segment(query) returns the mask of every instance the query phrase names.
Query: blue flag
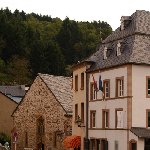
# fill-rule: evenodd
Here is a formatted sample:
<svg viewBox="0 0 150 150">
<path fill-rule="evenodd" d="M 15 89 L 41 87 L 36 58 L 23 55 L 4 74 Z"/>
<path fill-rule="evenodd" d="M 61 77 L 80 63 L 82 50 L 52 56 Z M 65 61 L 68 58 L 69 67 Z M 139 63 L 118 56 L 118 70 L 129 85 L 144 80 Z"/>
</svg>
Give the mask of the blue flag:
<svg viewBox="0 0 150 150">
<path fill-rule="evenodd" d="M 99 76 L 99 90 L 103 92 L 103 87 L 102 83 L 101 76 Z"/>
</svg>

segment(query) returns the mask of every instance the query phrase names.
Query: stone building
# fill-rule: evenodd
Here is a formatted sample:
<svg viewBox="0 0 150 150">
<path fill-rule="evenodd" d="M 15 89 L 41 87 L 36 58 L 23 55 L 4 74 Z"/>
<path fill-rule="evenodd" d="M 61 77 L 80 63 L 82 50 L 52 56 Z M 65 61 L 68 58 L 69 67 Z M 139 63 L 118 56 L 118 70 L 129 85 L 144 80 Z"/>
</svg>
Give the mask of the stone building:
<svg viewBox="0 0 150 150">
<path fill-rule="evenodd" d="M 35 150 L 64 150 L 63 141 L 66 136 L 71 135 L 72 128 L 71 124 L 72 120 L 72 92 L 71 88 L 72 84 L 72 80 L 70 77 L 56 76 L 45 74 L 39 74 L 36 78 L 28 91 L 18 106 L 14 111 L 12 115 L 13 116 L 15 133 L 17 133 L 17 149 L 22 150 L 25 148 L 31 148 Z M 14 143 L 13 148 L 14 150 Z"/>
<path fill-rule="evenodd" d="M 0 91 L 0 132 L 2 132 L 8 135 L 9 136 L 11 136 L 11 130 L 13 126 L 12 123 L 13 125 L 13 118 L 12 120 L 11 115 L 14 110 L 17 106 L 17 102 L 14 101 L 2 93 Z"/>
</svg>

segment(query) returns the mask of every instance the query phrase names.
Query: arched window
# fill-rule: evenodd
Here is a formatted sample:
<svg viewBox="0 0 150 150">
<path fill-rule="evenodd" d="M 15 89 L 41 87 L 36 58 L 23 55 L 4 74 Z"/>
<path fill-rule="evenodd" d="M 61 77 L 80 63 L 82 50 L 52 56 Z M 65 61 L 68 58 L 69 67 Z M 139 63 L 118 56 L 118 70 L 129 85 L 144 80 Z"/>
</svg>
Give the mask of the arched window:
<svg viewBox="0 0 150 150">
<path fill-rule="evenodd" d="M 38 118 L 37 121 L 37 132 L 39 135 L 43 135 L 45 130 L 44 124 L 44 120 L 42 116 Z"/>
<path fill-rule="evenodd" d="M 130 146 L 130 150 L 137 150 L 137 141 L 136 141 L 134 139 L 130 140 L 130 144 L 129 142 Z"/>
</svg>

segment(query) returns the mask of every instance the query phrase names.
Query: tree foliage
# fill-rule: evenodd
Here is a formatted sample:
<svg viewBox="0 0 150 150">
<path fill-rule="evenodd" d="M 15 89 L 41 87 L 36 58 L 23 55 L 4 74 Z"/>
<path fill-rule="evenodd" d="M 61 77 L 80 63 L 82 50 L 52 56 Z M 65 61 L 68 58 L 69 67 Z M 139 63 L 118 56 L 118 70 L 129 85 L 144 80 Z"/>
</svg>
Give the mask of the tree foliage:
<svg viewBox="0 0 150 150">
<path fill-rule="evenodd" d="M 14 84 L 14 82 L 18 84 L 27 84 L 31 82 L 33 78 L 39 73 L 46 73 L 58 75 L 69 75 L 70 71 L 71 65 L 87 57 L 93 53 L 96 49 L 97 44 L 98 44 L 112 32 L 110 25 L 103 21 L 83 22 L 78 22 L 74 20 L 71 20 L 67 17 L 63 20 L 46 15 L 40 15 L 33 13 L 27 14 L 23 11 L 16 10 L 12 13 L 8 8 L 0 10 L 0 78 L 1 84 Z"/>
</svg>

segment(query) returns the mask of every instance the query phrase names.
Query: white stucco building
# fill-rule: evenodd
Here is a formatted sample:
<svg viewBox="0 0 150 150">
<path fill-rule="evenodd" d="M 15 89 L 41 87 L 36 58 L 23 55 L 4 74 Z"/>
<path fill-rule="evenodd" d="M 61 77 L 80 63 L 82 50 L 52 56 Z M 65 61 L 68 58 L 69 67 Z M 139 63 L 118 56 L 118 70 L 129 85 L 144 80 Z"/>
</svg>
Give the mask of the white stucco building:
<svg viewBox="0 0 150 150">
<path fill-rule="evenodd" d="M 90 150 L 150 150 L 150 12 L 146 11 L 137 11 L 130 16 L 125 16 L 121 17 L 121 26 L 109 36 L 101 43 L 97 52 L 84 61 L 74 66 L 73 75 L 73 94 L 73 108 L 74 120 L 78 115 L 82 120 L 83 113 L 82 108 L 82 103 L 84 103 L 84 118 L 88 117 L 88 120 L 84 120 L 84 126 L 78 127 L 76 122 L 73 122 L 73 134 L 79 135 L 83 141 L 84 137 L 88 138 L 90 142 Z M 84 73 L 84 89 L 82 89 L 82 77 Z M 81 149 L 86 149 L 83 142 L 81 142 Z M 85 106 L 88 106 L 88 113 L 86 113 Z M 85 121 L 88 121 L 88 127 L 87 125 Z"/>
</svg>

